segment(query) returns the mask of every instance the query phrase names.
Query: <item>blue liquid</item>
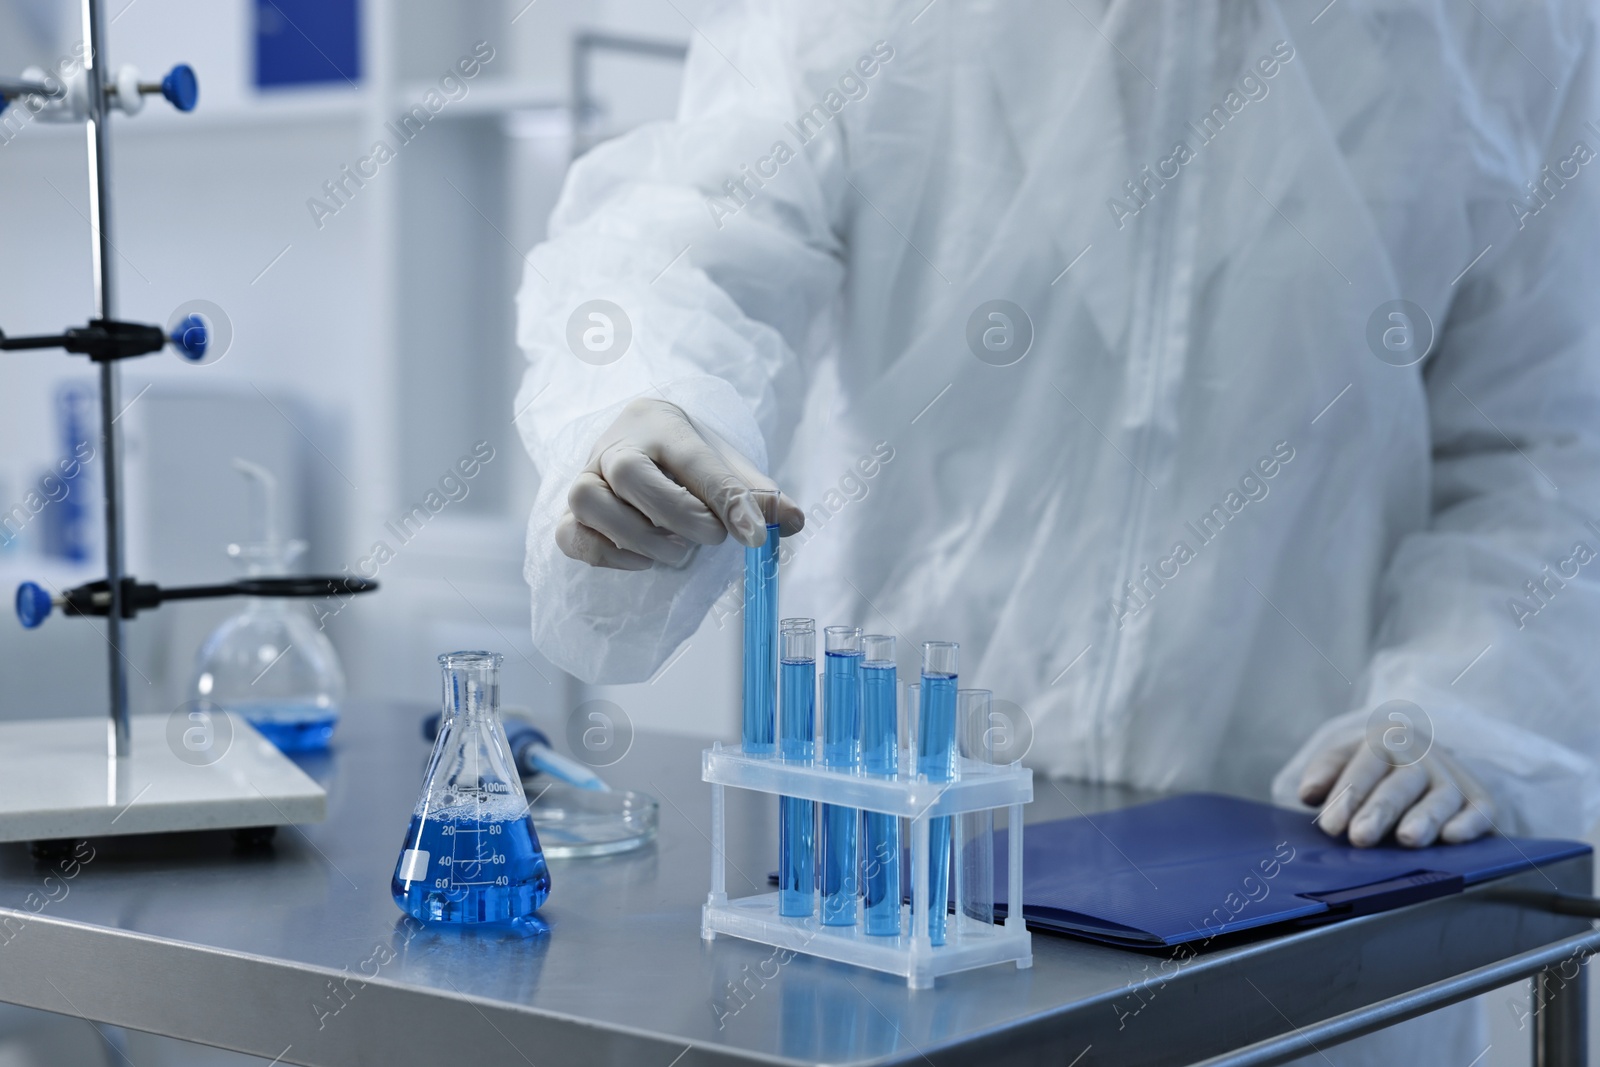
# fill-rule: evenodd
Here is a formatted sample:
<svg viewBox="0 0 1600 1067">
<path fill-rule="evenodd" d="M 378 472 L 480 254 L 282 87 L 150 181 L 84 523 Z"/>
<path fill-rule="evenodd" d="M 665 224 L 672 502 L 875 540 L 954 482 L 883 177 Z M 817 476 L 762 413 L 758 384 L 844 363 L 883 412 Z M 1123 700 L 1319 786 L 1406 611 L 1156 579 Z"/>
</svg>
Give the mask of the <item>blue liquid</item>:
<svg viewBox="0 0 1600 1067">
<path fill-rule="evenodd" d="M 227 706 L 242 717 L 283 753 L 297 753 L 327 749 L 339 717 L 339 708 L 309 702 L 285 703 L 266 701 L 238 701 Z"/>
<path fill-rule="evenodd" d="M 853 926 L 856 921 L 858 887 L 857 870 L 857 826 L 860 815 L 857 809 L 824 803 L 822 807 L 822 923 L 829 926 Z"/>
<path fill-rule="evenodd" d="M 861 672 L 861 765 L 868 774 L 884 777 L 893 777 L 898 769 L 897 686 L 897 671 L 893 662 L 869 661 L 863 664 Z"/>
<path fill-rule="evenodd" d="M 338 719 L 337 714 L 329 715 L 325 709 L 316 709 L 323 713 L 319 718 L 294 721 L 271 719 L 248 719 L 251 725 L 282 752 L 289 754 L 323 750 L 328 747 Z"/>
<path fill-rule="evenodd" d="M 780 800 L 780 821 L 779 834 L 780 858 L 779 913 L 784 916 L 804 917 L 812 915 L 815 904 L 815 805 L 813 801 L 783 796 Z M 782 661 L 780 683 L 780 755 L 786 760 L 809 763 L 814 755 L 816 674 L 814 658 Z"/>
<path fill-rule="evenodd" d="M 918 735 L 918 773 L 935 782 L 953 781 L 956 764 L 956 715 L 957 675 L 932 675 L 924 673 L 921 677 L 919 730 Z M 951 816 L 941 816 L 929 820 L 929 934 L 932 945 L 945 944 L 949 886 L 951 839 Z"/>
<path fill-rule="evenodd" d="M 758 548 L 745 548 L 742 747 L 747 754 L 770 755 L 774 750 L 776 718 L 776 648 L 778 625 L 778 560 L 779 526 L 768 524 L 766 544 Z"/>
<path fill-rule="evenodd" d="M 413 816 L 391 884 L 392 897 L 402 910 L 422 921 L 456 924 L 516 924 L 530 921 L 549 895 L 551 880 L 531 817 L 510 812 L 481 814 L 468 811 L 443 818 Z"/>
<path fill-rule="evenodd" d="M 858 876 L 858 809 L 829 804 L 822 804 L 822 920 L 824 925 L 854 926 L 860 887 Z M 832 769 L 851 769 L 859 766 L 861 674 L 862 653 L 828 651 L 825 655 L 824 677 L 825 695 L 824 709 L 823 764 Z"/>
<path fill-rule="evenodd" d="M 814 758 L 816 678 L 815 659 L 787 659 L 782 662 L 782 699 L 780 755 L 786 760 L 809 762 Z"/>
<path fill-rule="evenodd" d="M 867 935 L 898 936 L 901 926 L 900 821 L 897 816 L 863 811 L 863 903 Z M 898 770 L 897 674 L 894 662 L 868 661 L 862 666 L 862 765 L 867 774 L 893 778 Z"/>
<path fill-rule="evenodd" d="M 862 860 L 863 907 L 866 933 L 875 936 L 897 936 L 901 931 L 902 898 L 900 848 L 900 822 L 899 817 L 865 810 L 862 814 L 863 849 Z"/>
</svg>

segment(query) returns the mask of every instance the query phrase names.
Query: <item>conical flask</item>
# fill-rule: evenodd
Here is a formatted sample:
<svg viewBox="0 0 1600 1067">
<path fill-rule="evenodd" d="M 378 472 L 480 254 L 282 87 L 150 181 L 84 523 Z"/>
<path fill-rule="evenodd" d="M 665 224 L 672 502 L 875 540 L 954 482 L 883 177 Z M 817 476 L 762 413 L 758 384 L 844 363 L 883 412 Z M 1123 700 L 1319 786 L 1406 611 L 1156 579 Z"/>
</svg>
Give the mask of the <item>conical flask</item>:
<svg viewBox="0 0 1600 1067">
<path fill-rule="evenodd" d="M 534 914 L 547 898 L 552 881 L 529 811 L 529 807 L 499 714 L 498 671 L 503 658 L 495 652 L 463 651 L 439 656 L 443 677 L 443 716 L 426 775 L 392 879 L 391 892 L 400 909 L 424 922 L 467 924 L 537 922 Z"/>
</svg>

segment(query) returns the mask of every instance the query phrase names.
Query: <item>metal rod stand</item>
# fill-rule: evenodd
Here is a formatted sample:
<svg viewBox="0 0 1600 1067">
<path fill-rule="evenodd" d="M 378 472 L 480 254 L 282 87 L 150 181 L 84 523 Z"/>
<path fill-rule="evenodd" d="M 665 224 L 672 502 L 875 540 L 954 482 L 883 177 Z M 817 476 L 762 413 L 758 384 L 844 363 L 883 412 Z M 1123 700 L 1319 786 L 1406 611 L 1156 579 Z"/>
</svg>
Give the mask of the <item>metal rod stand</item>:
<svg viewBox="0 0 1600 1067">
<path fill-rule="evenodd" d="M 106 360 L 99 367 L 102 478 L 104 487 L 106 572 L 111 598 L 107 621 L 109 701 L 110 709 L 109 755 L 117 759 L 128 756 L 130 748 L 127 661 L 124 654 L 123 579 L 125 569 L 122 505 L 120 430 L 116 422 L 120 414 L 120 371 L 115 361 Z M 88 94 L 87 143 L 96 318 L 114 319 L 114 296 L 111 256 L 114 249 L 108 233 L 111 226 L 107 110 L 104 78 L 108 65 L 105 47 L 103 0 L 83 0 L 82 17 L 88 44 L 86 71 Z"/>
</svg>

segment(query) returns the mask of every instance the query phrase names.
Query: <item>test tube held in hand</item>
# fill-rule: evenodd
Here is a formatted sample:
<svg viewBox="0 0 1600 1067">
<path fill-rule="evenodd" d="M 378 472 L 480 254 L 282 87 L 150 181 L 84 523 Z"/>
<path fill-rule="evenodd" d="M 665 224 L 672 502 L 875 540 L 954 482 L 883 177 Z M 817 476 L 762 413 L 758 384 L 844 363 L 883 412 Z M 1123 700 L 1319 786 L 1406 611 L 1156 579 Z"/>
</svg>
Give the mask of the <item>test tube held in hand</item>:
<svg viewBox="0 0 1600 1067">
<path fill-rule="evenodd" d="M 956 779 L 956 719 L 958 672 L 958 644 L 950 642 L 926 642 L 922 647 L 919 720 L 916 735 L 918 774 L 931 782 L 948 782 Z M 929 821 L 929 938 L 933 945 L 945 944 L 949 898 L 951 836 L 951 816 L 938 816 Z"/>
<path fill-rule="evenodd" d="M 776 720 L 776 687 L 778 620 L 778 561 L 779 527 L 777 518 L 779 494 L 775 491 L 748 490 L 750 498 L 766 520 L 766 539 L 760 547 L 746 547 L 743 631 L 743 699 L 742 750 L 750 755 L 771 755 L 775 748 Z"/>
<path fill-rule="evenodd" d="M 814 759 L 816 674 L 814 622 L 810 619 L 782 619 L 780 638 L 780 665 L 779 756 L 786 761 L 809 763 Z M 815 902 L 815 802 L 793 797 L 780 797 L 780 834 L 779 915 L 793 917 L 812 916 Z"/>
<path fill-rule="evenodd" d="M 895 660 L 895 637 L 869 634 L 862 639 L 861 765 L 866 774 L 892 779 L 897 775 L 899 747 L 897 670 Z M 897 936 L 901 931 L 902 894 L 900 817 L 866 810 L 862 815 L 863 904 L 865 933 L 876 936 Z"/>
<path fill-rule="evenodd" d="M 862 631 L 859 627 L 833 626 L 825 628 L 823 731 L 823 764 L 833 770 L 851 770 L 858 766 L 860 756 Z M 858 839 L 859 809 L 824 803 L 822 809 L 822 923 L 831 926 L 854 926 L 857 918 L 857 900 L 860 890 L 858 875 Z"/>
</svg>

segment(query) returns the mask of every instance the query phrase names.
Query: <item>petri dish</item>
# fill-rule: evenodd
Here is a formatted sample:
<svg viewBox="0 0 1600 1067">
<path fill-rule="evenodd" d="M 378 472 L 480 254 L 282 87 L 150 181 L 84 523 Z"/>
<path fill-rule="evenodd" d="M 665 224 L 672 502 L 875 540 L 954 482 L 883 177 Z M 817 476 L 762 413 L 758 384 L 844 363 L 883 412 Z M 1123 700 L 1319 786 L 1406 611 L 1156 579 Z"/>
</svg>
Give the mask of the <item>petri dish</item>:
<svg viewBox="0 0 1600 1067">
<path fill-rule="evenodd" d="M 523 782 L 530 801 L 530 810 L 545 856 L 552 858 L 574 858 L 612 855 L 641 847 L 656 837 L 660 805 L 654 798 L 639 792 L 620 790 L 607 792 L 579 789 L 541 776 Z"/>
</svg>

